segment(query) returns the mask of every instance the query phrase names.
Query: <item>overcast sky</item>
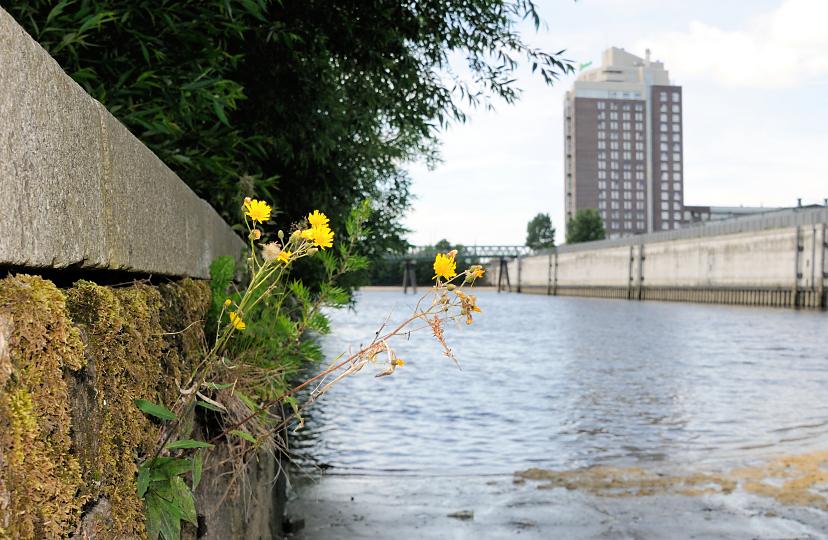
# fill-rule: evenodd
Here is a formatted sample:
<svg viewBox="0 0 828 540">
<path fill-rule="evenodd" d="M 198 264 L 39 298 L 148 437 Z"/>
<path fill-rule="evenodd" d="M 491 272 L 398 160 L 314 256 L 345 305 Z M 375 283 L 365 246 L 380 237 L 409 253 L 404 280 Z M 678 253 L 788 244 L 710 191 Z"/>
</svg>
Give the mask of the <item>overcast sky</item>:
<svg viewBox="0 0 828 540">
<path fill-rule="evenodd" d="M 731 206 L 791 206 L 802 196 L 804 203 L 821 202 L 828 194 L 828 0 L 538 0 L 539 9 L 548 26 L 536 33 L 528 24 L 524 34 L 530 42 L 551 52 L 566 48 L 566 57 L 578 63 L 590 61 L 599 66 L 602 49 L 619 46 L 641 57 L 648 46 L 654 59 L 664 61 L 673 83 L 684 87 L 685 204 Z M 540 211 L 551 215 L 559 243 L 563 241 L 563 213 L 562 94 L 571 86 L 575 76 L 565 77 L 554 87 L 549 87 L 525 70 L 518 75 L 524 94 L 515 106 L 500 104 L 495 112 L 475 111 L 466 125 L 455 126 L 443 135 L 442 164 L 432 171 L 418 164 L 411 167 L 415 203 L 406 220 L 413 244 L 431 244 L 444 237 L 457 244 L 524 244 L 527 221 Z"/>
</svg>

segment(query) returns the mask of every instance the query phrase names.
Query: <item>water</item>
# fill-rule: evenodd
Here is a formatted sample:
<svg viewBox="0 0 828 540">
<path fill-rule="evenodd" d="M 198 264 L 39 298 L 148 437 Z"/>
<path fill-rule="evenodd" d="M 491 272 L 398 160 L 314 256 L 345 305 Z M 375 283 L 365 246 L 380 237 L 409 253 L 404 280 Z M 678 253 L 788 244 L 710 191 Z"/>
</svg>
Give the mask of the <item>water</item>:
<svg viewBox="0 0 828 540">
<path fill-rule="evenodd" d="M 783 456 L 828 450 L 828 315 L 816 312 L 706 305 L 481 293 L 478 300 L 483 310 L 472 326 L 447 329 L 448 341 L 460 360 L 461 370 L 444 357 L 428 331 L 395 342 L 396 353 L 408 363 L 390 377 L 378 379 L 365 372 L 343 382 L 314 407 L 294 444 L 303 471 L 327 470 L 321 477 L 311 474 L 310 487 L 300 488 L 294 508 L 314 508 L 310 500 L 382 493 L 384 497 L 412 500 L 422 493 L 412 488 L 425 478 L 434 498 L 457 494 L 461 503 L 489 509 L 509 506 L 501 498 L 518 496 L 508 484 L 513 473 L 532 467 L 564 471 L 598 466 L 717 471 Z M 360 293 L 356 310 L 332 313 L 334 333 L 323 345 L 331 358 L 370 339 L 379 322 L 389 315 L 397 320 L 409 312 L 415 300 L 396 291 Z M 456 520 L 436 520 L 445 513 L 442 508 L 431 516 L 420 515 L 424 528 L 415 536 L 460 537 L 470 528 Z M 503 484 L 489 495 L 479 494 L 463 498 L 457 478 L 469 477 L 480 493 L 490 478 Z M 539 520 L 529 517 L 523 534 L 547 535 Z M 543 509 L 543 503 L 533 485 L 526 503 Z M 345 518 L 346 537 L 358 537 L 361 529 Z M 323 538 L 325 528 L 308 527 L 306 538 Z M 798 533 L 811 534 L 823 524 L 806 523 Z M 576 527 L 568 531 L 600 536 L 606 533 Z M 753 536 L 780 532 L 769 525 Z M 401 505 L 399 519 L 415 519 Z M 516 530 L 514 525 L 501 531 L 508 538 Z M 317 511 L 322 520 L 336 517 Z M 362 522 L 379 519 L 369 513 Z"/>
</svg>

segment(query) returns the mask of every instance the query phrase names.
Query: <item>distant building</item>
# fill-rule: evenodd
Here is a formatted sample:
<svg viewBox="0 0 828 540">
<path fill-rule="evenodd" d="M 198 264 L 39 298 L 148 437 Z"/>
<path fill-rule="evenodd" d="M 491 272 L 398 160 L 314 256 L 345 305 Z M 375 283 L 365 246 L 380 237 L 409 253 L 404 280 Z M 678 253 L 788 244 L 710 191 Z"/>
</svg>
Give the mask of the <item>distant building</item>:
<svg viewBox="0 0 828 540">
<path fill-rule="evenodd" d="M 614 47 L 604 51 L 601 67 L 582 72 L 565 98 L 565 208 L 567 222 L 579 209 L 594 208 L 601 213 L 609 238 L 619 236 L 678 228 L 683 221 L 683 168 L 682 95 L 680 86 L 671 85 L 668 74 L 661 62 L 650 61 L 649 49 L 644 59 Z"/>
</svg>

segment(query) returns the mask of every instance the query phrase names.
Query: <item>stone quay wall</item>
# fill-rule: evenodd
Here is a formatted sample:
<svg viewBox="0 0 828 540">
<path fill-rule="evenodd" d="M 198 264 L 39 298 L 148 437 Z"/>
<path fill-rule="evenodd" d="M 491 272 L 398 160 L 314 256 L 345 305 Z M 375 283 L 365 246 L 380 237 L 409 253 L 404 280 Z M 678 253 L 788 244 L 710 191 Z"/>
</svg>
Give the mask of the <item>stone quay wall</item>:
<svg viewBox="0 0 828 540">
<path fill-rule="evenodd" d="M 133 398 L 169 403 L 179 395 L 177 385 L 203 356 L 203 322 L 212 298 L 207 280 L 211 261 L 222 255 L 241 257 L 246 245 L 207 203 L 195 195 L 176 175 L 83 89 L 0 7 L 0 223 L 0 539 L 99 538 L 145 538 L 143 504 L 136 491 L 137 460 L 151 448 L 157 425 L 134 406 Z M 231 486 L 227 450 L 220 445 L 208 456 L 196 496 L 199 527 L 186 526 L 183 538 L 272 538 L 281 533 L 286 478 L 281 458 L 267 453 L 252 461 L 242 482 Z M 196 416 L 192 433 L 205 429 Z"/>
<path fill-rule="evenodd" d="M 825 308 L 828 277 L 828 207 L 797 208 L 702 225 L 679 230 L 563 246 L 538 254 L 511 260 L 507 266 L 512 287 L 520 292 L 556 295 L 588 296 L 637 300 L 660 300 L 812 308 Z M 498 283 L 500 266 L 491 265 L 490 281 Z"/>
</svg>

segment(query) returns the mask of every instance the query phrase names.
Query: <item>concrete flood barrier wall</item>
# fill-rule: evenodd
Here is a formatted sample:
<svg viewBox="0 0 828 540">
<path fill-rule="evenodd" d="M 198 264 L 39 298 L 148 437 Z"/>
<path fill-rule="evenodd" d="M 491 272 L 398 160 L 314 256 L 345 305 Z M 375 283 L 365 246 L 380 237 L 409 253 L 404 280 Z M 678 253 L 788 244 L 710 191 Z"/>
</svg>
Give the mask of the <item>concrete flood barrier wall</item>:
<svg viewBox="0 0 828 540">
<path fill-rule="evenodd" d="M 573 245 L 565 245 L 545 253 L 513 259 L 508 266 L 508 271 L 519 292 L 643 300 L 661 300 L 813 308 L 824 308 L 826 304 L 826 281 L 828 277 L 828 208 L 799 208 L 719 222 L 681 230 Z M 492 266 L 492 279 L 497 282 L 498 266 Z"/>
<path fill-rule="evenodd" d="M 219 255 L 241 256 L 246 245 L 213 210 L 97 102 L 87 95 L 5 11 L 0 9 L 0 212 L 0 539 L 93 538 L 145 538 L 142 504 L 136 493 L 136 459 L 154 443 L 155 426 L 133 403 L 134 398 L 168 402 L 178 396 L 177 380 L 203 357 L 203 321 L 210 302 L 209 265 Z M 280 534 L 286 481 L 280 458 L 264 453 L 248 467 L 242 493 L 228 497 L 228 457 L 220 444 L 208 462 L 196 495 L 200 526 L 183 530 L 184 538 L 271 538 Z M 121 281 L 152 275 L 154 280 L 115 286 L 95 282 L 96 277 L 113 274 Z M 205 427 L 194 424 L 195 435 Z"/>
</svg>

